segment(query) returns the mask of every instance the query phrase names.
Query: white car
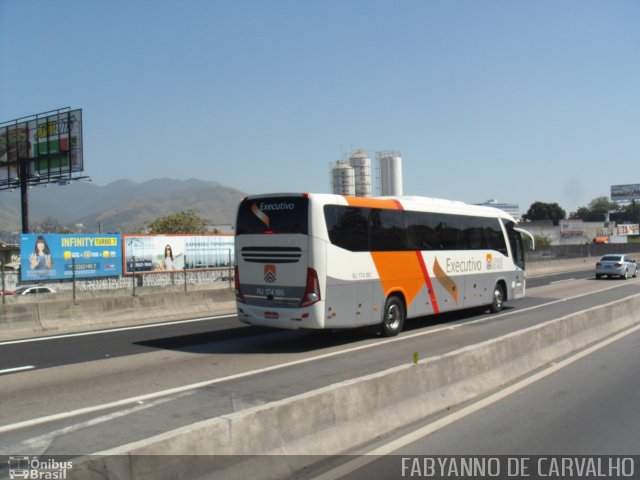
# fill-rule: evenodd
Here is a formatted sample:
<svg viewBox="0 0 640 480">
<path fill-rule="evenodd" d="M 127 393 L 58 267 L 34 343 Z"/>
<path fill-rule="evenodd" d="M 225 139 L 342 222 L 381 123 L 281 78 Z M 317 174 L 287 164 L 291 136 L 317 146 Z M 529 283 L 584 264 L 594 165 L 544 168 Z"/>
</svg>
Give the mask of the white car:
<svg viewBox="0 0 640 480">
<path fill-rule="evenodd" d="M 56 293 L 54 289 L 44 286 L 30 286 L 26 287 L 21 287 L 15 290 L 16 295 L 22 295 L 43 294 L 49 294 Z"/>
<path fill-rule="evenodd" d="M 629 255 L 619 254 L 606 254 L 596 263 L 595 276 L 598 279 L 604 276 L 617 276 L 626 279 L 630 277 L 637 277 L 637 264 Z"/>
</svg>

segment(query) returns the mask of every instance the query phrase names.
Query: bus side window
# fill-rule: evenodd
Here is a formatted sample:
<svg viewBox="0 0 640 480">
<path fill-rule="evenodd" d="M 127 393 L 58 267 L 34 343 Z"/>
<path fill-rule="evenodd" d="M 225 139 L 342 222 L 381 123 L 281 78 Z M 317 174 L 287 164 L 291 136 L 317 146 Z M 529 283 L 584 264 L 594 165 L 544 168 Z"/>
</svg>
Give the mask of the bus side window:
<svg viewBox="0 0 640 480">
<path fill-rule="evenodd" d="M 387 210 L 371 209 L 370 216 L 371 251 L 402 251 L 407 250 L 406 232 L 405 223 L 404 212 L 396 210 Z"/>
<path fill-rule="evenodd" d="M 432 250 L 436 249 L 437 242 L 436 233 L 433 227 L 432 214 L 423 212 L 406 212 L 405 216 L 407 227 L 407 241 L 409 250 Z"/>
<path fill-rule="evenodd" d="M 484 230 L 485 234 L 485 238 L 487 243 L 487 248 L 495 250 L 501 253 L 506 256 L 508 255 L 506 244 L 503 232 L 500 226 L 499 220 L 495 219 L 488 219 Z"/>
<path fill-rule="evenodd" d="M 328 205 L 324 207 L 325 215 L 325 219 L 330 240 L 332 244 L 350 251 L 368 251 L 369 247 L 368 220 L 368 213 L 369 209 L 365 208 L 338 206 L 336 205 Z"/>
</svg>

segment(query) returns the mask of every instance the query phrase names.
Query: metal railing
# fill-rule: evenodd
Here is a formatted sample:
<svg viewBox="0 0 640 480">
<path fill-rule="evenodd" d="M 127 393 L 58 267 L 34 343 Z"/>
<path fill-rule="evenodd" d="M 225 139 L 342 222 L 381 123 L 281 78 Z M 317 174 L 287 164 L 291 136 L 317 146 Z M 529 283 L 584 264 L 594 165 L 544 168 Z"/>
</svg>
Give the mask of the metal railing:
<svg viewBox="0 0 640 480">
<path fill-rule="evenodd" d="M 70 298 L 74 301 L 78 298 L 89 298 L 99 296 L 128 295 L 140 295 L 162 291 L 185 291 L 218 288 L 229 288 L 233 286 L 233 269 L 226 269 L 195 271 L 149 272 L 117 277 L 88 278 L 73 278 L 69 280 L 53 280 L 38 282 L 21 282 L 19 271 L 5 269 L 0 262 L 2 291 L 15 291 L 18 287 L 29 286 L 47 286 L 55 290 L 57 294 L 49 295 L 38 294 L 24 296 L 19 301 L 32 301 L 36 298 L 40 301 L 45 301 L 63 298 Z M 1 305 L 15 301 L 16 295 L 2 295 Z"/>
</svg>

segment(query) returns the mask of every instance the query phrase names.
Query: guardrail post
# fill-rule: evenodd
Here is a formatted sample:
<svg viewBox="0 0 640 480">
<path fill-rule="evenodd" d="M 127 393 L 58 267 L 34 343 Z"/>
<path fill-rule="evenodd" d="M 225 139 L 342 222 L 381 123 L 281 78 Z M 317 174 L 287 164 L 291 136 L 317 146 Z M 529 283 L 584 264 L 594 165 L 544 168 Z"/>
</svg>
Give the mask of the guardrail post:
<svg viewBox="0 0 640 480">
<path fill-rule="evenodd" d="M 6 294 L 5 289 L 6 291 L 5 284 L 6 286 L 5 279 L 5 267 L 4 262 L 1 262 L 0 265 L 2 281 L 2 305 L 6 304 Z"/>
<path fill-rule="evenodd" d="M 187 272 L 186 267 L 187 266 L 183 267 L 183 271 L 184 287 L 184 291 L 187 292 Z"/>
<path fill-rule="evenodd" d="M 132 295 L 135 296 L 136 296 L 136 268 L 135 257 L 136 256 L 132 257 L 132 284 L 133 288 Z"/>
</svg>

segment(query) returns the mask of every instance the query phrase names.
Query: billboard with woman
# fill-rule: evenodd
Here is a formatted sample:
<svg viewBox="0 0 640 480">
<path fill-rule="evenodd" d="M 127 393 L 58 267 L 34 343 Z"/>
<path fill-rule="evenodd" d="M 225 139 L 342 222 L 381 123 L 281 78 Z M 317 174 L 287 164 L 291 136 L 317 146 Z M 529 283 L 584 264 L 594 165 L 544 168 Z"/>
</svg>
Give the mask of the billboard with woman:
<svg viewBox="0 0 640 480">
<path fill-rule="evenodd" d="M 21 281 L 28 281 L 66 279 L 71 279 L 74 275 L 78 278 L 87 278 L 109 276 L 119 276 L 122 272 L 122 248 L 120 235 L 88 234 L 23 234 L 20 238 L 21 266 Z"/>
<path fill-rule="evenodd" d="M 210 270 L 224 268 L 228 268 L 233 265 L 234 243 L 234 235 L 153 235 L 134 234 L 130 235 L 123 235 L 124 263 L 123 274 L 142 273 L 179 271 L 186 270 Z"/>
</svg>

